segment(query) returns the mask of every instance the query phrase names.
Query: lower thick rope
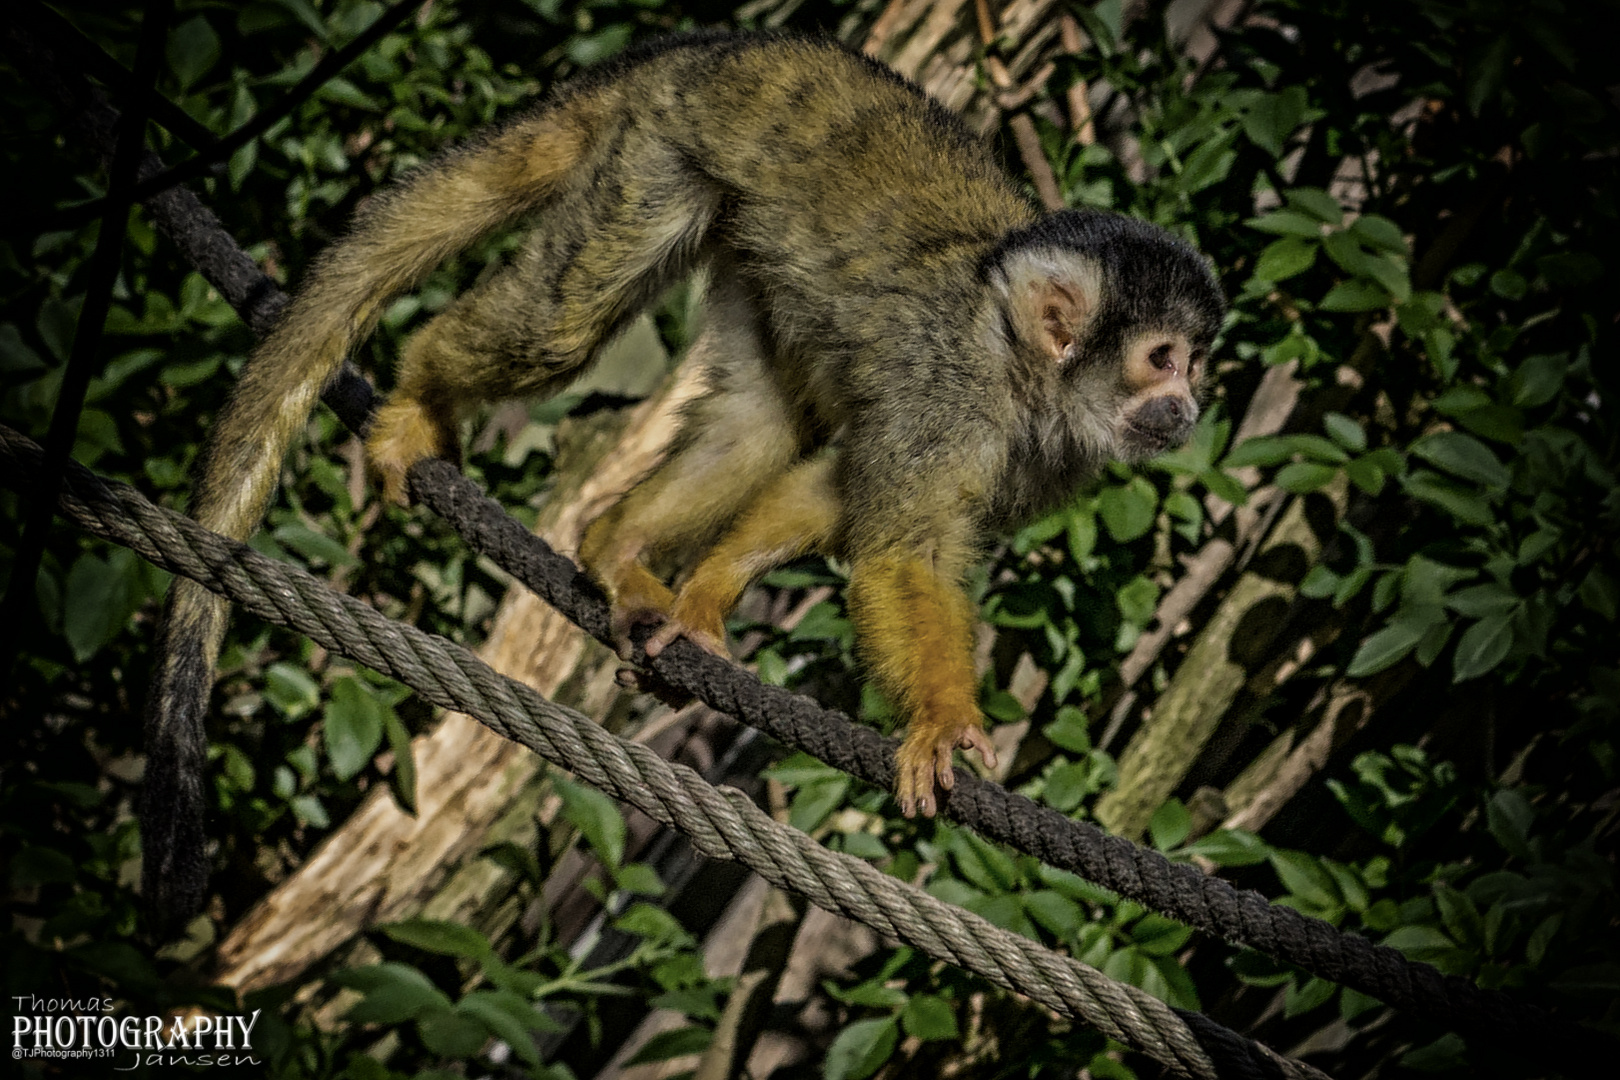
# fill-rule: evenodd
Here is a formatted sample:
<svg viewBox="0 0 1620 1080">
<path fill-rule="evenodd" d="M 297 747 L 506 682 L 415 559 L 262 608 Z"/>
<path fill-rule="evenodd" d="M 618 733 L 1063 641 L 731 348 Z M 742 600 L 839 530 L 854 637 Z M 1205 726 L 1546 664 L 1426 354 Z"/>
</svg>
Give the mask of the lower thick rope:
<svg viewBox="0 0 1620 1080">
<path fill-rule="evenodd" d="M 63 516 L 96 534 L 130 547 L 160 567 L 190 577 L 265 619 L 300 631 L 323 646 L 410 684 L 426 701 L 467 714 L 682 833 L 705 855 L 742 862 L 772 883 L 1048 1006 L 1154 1058 L 1179 1075 L 1191 1077 L 1322 1078 L 1320 1071 L 1278 1055 L 1199 1016 L 1195 1027 L 1180 1013 L 1145 992 L 942 901 L 855 858 L 827 850 L 800 832 L 776 823 L 737 789 L 714 787 L 688 767 L 666 762 L 648 748 L 618 738 L 577 712 L 548 701 L 529 687 L 500 675 L 463 647 L 387 618 L 353 598 L 335 592 L 299 567 L 278 562 L 152 504 L 129 486 L 107 482 L 73 464 L 58 508 Z M 0 425 L 0 466 L 16 487 L 38 466 L 40 448 L 10 429 Z"/>
</svg>

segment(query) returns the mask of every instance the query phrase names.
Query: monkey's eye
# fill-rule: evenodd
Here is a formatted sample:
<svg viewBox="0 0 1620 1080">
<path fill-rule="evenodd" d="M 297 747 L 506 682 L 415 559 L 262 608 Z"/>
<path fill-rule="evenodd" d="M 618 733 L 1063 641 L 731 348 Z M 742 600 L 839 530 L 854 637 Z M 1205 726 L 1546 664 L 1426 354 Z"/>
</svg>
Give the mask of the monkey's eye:
<svg viewBox="0 0 1620 1080">
<path fill-rule="evenodd" d="M 1167 342 L 1158 345 L 1151 351 L 1148 358 L 1150 363 L 1158 370 L 1173 370 L 1174 364 L 1172 353 L 1172 345 Z"/>
</svg>

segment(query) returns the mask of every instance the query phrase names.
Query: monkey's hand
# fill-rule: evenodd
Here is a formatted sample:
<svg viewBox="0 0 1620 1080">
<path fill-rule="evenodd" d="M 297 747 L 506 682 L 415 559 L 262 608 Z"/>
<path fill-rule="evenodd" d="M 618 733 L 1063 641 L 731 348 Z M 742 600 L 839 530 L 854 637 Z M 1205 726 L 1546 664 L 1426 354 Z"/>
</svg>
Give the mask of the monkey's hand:
<svg viewBox="0 0 1620 1080">
<path fill-rule="evenodd" d="M 987 769 L 996 767 L 997 755 L 976 711 L 970 718 L 955 722 L 929 718 L 914 722 L 897 754 L 897 795 L 904 817 L 913 818 L 919 808 L 926 818 L 936 814 L 935 780 L 943 790 L 949 791 L 955 785 L 951 758 L 955 749 L 977 749 Z"/>
</svg>

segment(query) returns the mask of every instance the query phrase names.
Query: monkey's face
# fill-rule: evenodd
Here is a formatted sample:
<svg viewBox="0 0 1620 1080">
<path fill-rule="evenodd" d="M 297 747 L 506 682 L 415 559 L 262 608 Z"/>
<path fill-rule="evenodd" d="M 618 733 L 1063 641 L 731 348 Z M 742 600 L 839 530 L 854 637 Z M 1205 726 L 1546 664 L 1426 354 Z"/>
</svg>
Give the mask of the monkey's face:
<svg viewBox="0 0 1620 1080">
<path fill-rule="evenodd" d="M 1126 341 L 1120 375 L 1125 396 L 1115 422 L 1119 458 L 1136 462 L 1182 444 L 1191 434 L 1199 414 L 1198 393 L 1207 359 L 1207 345 L 1183 332 L 1172 330 L 1152 330 L 1131 335 Z"/>
</svg>

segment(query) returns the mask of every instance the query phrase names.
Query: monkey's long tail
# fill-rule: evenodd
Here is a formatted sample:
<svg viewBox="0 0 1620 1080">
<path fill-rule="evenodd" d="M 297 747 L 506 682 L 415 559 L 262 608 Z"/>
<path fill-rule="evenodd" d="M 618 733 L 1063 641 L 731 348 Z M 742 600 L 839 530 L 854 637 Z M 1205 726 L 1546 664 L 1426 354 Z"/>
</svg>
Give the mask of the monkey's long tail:
<svg viewBox="0 0 1620 1080">
<path fill-rule="evenodd" d="M 589 99 L 577 97 L 513 125 L 485 141 L 441 159 L 375 200 L 359 215 L 349 236 L 326 252 L 277 326 L 250 358 L 232 398 L 216 423 L 199 472 L 194 514 L 208 528 L 243 541 L 255 530 L 269 505 L 286 450 L 313 410 L 322 390 L 357 344 L 369 334 L 391 298 L 419 283 L 432 269 L 493 229 L 543 205 L 587 152 L 592 128 Z M 200 908 L 208 882 L 203 822 L 206 743 L 204 721 L 228 614 L 226 603 L 189 580 L 177 579 L 169 593 L 145 715 L 147 759 L 141 807 L 144 894 L 159 923 L 173 927 Z"/>
</svg>

